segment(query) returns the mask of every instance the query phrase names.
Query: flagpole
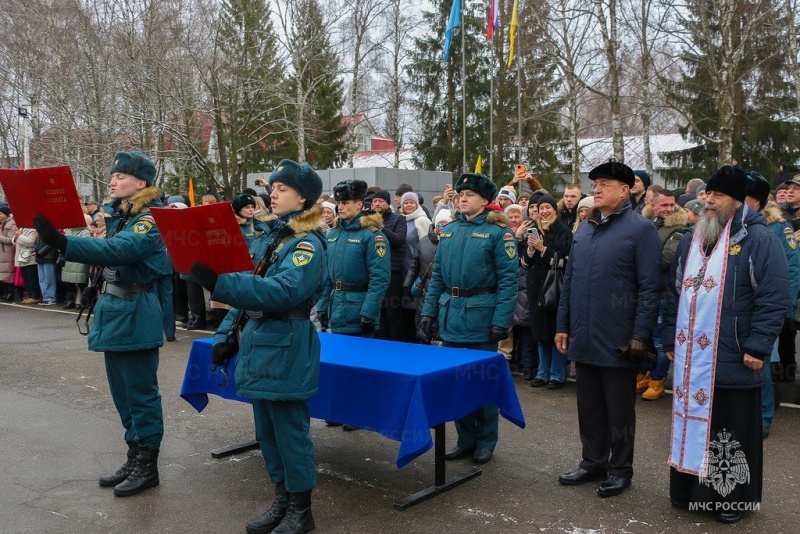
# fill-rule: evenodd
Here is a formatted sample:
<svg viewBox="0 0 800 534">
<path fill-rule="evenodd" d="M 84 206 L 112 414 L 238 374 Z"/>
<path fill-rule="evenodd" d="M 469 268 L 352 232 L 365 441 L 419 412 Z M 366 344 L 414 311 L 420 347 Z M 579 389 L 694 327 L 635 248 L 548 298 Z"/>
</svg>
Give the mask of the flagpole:
<svg viewBox="0 0 800 534">
<path fill-rule="evenodd" d="M 518 163 L 521 162 L 522 156 L 522 99 L 521 76 L 521 54 L 517 53 L 517 78 L 518 100 L 518 129 L 517 133 L 518 137 L 517 147 L 517 159 Z M 516 35 L 516 43 L 517 51 L 521 51 L 521 38 L 519 30 Z"/>
<path fill-rule="evenodd" d="M 465 66 L 465 46 L 466 20 L 464 16 L 463 2 L 461 7 L 462 11 L 461 15 L 462 23 L 462 37 L 461 41 L 462 63 L 461 71 L 462 77 L 462 170 L 463 174 L 468 172 L 467 166 L 466 143 L 466 123 L 467 119 L 466 114 L 466 73 Z"/>
<path fill-rule="evenodd" d="M 493 178 L 493 153 L 494 149 L 493 140 L 493 123 L 494 83 L 494 33 L 490 42 L 490 48 L 491 52 L 490 55 L 492 68 L 490 72 L 490 120 L 489 167 L 489 179 Z"/>
</svg>

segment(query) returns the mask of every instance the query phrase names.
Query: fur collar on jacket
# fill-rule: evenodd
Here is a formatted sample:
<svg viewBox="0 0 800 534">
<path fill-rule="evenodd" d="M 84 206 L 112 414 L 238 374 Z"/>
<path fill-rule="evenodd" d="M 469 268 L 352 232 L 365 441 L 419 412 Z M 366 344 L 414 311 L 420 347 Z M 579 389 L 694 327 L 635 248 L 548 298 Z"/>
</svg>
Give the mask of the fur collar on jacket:
<svg viewBox="0 0 800 534">
<path fill-rule="evenodd" d="M 671 227 L 683 225 L 688 225 L 688 217 L 686 213 L 686 210 L 678 205 L 676 205 L 674 213 L 664 219 L 663 227 Z M 655 218 L 652 207 L 648 204 L 642 211 L 641 215 L 649 220 L 654 220 Z"/>
<path fill-rule="evenodd" d="M 366 212 L 361 215 L 359 221 L 361 229 L 367 228 L 374 232 L 376 232 L 382 229 L 384 225 L 383 221 L 383 217 L 380 213 L 374 212 Z M 332 228 L 338 228 L 340 219 L 337 216 L 333 223 Z"/>
<path fill-rule="evenodd" d="M 160 198 L 161 192 L 157 186 L 149 186 L 132 196 L 129 200 L 125 201 L 115 202 L 115 206 L 118 206 L 119 211 L 124 215 L 129 216 L 134 216 L 143 213 L 149 212 L 149 208 L 151 203 L 158 201 L 160 207 Z"/>
<path fill-rule="evenodd" d="M 490 209 L 486 219 L 487 223 L 495 224 L 506 229 L 510 224 L 508 219 L 504 213 L 494 210 Z M 453 219 L 454 221 L 460 218 L 461 213 L 459 211 L 455 211 L 453 215 Z"/>
<path fill-rule="evenodd" d="M 495 224 L 501 227 L 505 228 L 509 226 L 509 221 L 505 214 L 503 213 L 492 210 L 488 214 L 486 219 L 487 223 Z"/>
<path fill-rule="evenodd" d="M 762 211 L 763 215 L 765 216 L 767 225 L 772 224 L 776 222 L 785 222 L 783 215 L 779 206 L 772 202 L 768 202 L 766 206 Z"/>
<path fill-rule="evenodd" d="M 294 217 L 289 220 L 288 226 L 293 230 L 295 234 L 304 233 L 309 233 L 320 230 L 321 219 L 322 215 L 322 208 L 316 204 L 307 210 L 304 210 Z M 271 221 L 276 218 L 273 214 Z"/>
</svg>

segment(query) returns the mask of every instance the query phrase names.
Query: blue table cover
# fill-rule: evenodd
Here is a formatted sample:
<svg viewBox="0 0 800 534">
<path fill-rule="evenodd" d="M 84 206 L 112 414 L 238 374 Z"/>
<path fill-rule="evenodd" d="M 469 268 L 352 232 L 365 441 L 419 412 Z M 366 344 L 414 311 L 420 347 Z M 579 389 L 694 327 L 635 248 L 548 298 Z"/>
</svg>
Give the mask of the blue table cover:
<svg viewBox="0 0 800 534">
<path fill-rule="evenodd" d="M 318 394 L 309 401 L 312 417 L 339 422 L 378 432 L 386 437 L 401 442 L 396 463 L 398 469 L 430 449 L 433 443 L 430 430 L 433 426 L 460 418 L 481 407 L 498 406 L 501 415 L 522 429 L 526 424 L 506 360 L 498 353 L 395 342 L 321 333 L 321 368 Z M 228 399 L 251 402 L 237 395 L 233 379 L 235 360 L 228 366 L 229 382 L 224 388 L 221 371 L 212 372 L 211 359 L 212 338 L 194 340 L 187 364 L 181 396 L 200 412 L 207 406 L 209 393 Z"/>
</svg>

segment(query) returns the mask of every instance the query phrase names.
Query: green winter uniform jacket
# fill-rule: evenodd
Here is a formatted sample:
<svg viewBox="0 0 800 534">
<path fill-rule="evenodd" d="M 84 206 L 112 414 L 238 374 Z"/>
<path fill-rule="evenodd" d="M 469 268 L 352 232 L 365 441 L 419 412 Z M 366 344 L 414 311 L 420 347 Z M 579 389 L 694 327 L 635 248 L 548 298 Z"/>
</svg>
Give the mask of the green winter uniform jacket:
<svg viewBox="0 0 800 534">
<path fill-rule="evenodd" d="M 233 306 L 217 330 L 214 343 L 223 343 L 239 308 L 254 312 L 241 333 L 235 377 L 238 394 L 244 398 L 278 401 L 305 400 L 317 394 L 319 374 L 320 342 L 316 329 L 310 319 L 286 319 L 274 316 L 295 309 L 310 310 L 319 297 L 327 271 L 324 237 L 320 234 L 321 208 L 315 206 L 289 219 L 283 231 L 279 219 L 268 223 L 270 231 L 254 241 L 251 250 L 256 261 L 260 260 L 274 239 L 279 239 L 281 244 L 275 252 L 273 261 L 263 277 L 248 273 L 232 273 L 220 275 L 211 299 Z"/>
<path fill-rule="evenodd" d="M 503 214 L 490 210 L 486 210 L 468 222 L 462 213 L 442 230 L 434 262 L 433 272 L 421 315 L 436 317 L 438 312 L 440 336 L 444 341 L 454 343 L 489 343 L 492 324 L 505 329 L 510 327 L 518 290 L 519 268 L 516 237 L 507 227 L 507 220 Z M 470 296 L 452 296 L 446 289 L 456 287 L 461 290 L 494 289 L 492 293 Z"/>
<path fill-rule="evenodd" d="M 150 207 L 161 207 L 159 188 L 151 186 L 137 193 L 128 201 L 115 201 L 113 205 L 114 212 L 106 220 L 108 230 L 106 239 L 67 236 L 67 245 L 63 256 L 67 260 L 115 269 L 120 284 L 155 284 L 162 272 L 166 253 L 165 246 L 154 220 L 149 212 Z M 132 300 L 126 300 L 105 292 L 100 295 L 94 310 L 94 319 L 88 337 L 88 349 L 96 352 L 115 351 L 130 352 L 163 346 L 162 312 L 156 291 L 133 293 Z M 113 234 L 119 223 L 126 216 L 128 217 L 121 230 Z"/>
<path fill-rule="evenodd" d="M 335 333 L 359 333 L 361 329 L 360 323 L 362 317 L 374 320 L 376 328 L 380 327 L 380 313 L 382 302 L 389 285 L 391 274 L 390 251 L 388 239 L 380 230 L 384 224 L 380 214 L 358 214 L 349 224 L 337 218 L 327 235 L 328 253 L 328 275 L 317 309 L 328 314 L 331 331 Z M 337 282 L 361 285 L 366 290 L 336 290 Z"/>
</svg>

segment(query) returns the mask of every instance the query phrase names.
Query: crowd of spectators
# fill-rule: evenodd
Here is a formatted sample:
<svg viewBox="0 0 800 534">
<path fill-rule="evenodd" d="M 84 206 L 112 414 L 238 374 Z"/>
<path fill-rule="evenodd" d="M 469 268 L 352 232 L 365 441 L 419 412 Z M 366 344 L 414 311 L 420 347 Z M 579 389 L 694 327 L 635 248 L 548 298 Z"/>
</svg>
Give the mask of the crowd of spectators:
<svg viewBox="0 0 800 534">
<path fill-rule="evenodd" d="M 568 261 L 573 236 L 594 209 L 594 197 L 581 189 L 580 184 L 568 183 L 558 199 L 521 165 L 509 183 L 498 190 L 495 200 L 486 207 L 504 216 L 504 222 L 517 238 L 520 268 L 517 299 L 509 337 L 498 344 L 498 349 L 531 386 L 559 390 L 574 373 L 574 365 L 554 347 L 556 310 L 540 306 L 539 294 L 549 269 L 564 269 Z M 424 336 L 419 330 L 421 304 L 430 280 L 440 232 L 457 214 L 457 194 L 450 184 L 426 207 L 424 197 L 404 183 L 393 192 L 375 186 L 368 188 L 363 210 L 380 214 L 391 260 L 391 279 L 381 307 L 381 321 L 375 337 L 396 341 L 441 343 L 437 336 Z M 81 294 L 95 271 L 93 266 L 64 261 L 58 253 L 40 241 L 34 228 L 17 228 L 10 207 L 3 202 L 0 206 L 0 301 L 45 306 L 61 303 L 64 310 L 79 307 Z M 704 207 L 705 183 L 700 177 L 690 180 L 684 190 L 671 191 L 653 183 L 646 171 L 635 171 L 635 182 L 630 191 L 631 209 L 653 223 L 661 241 L 661 276 L 665 279 L 679 241 L 693 226 Z M 165 317 L 164 328 L 168 340 L 173 339 L 176 320 L 187 330 L 215 329 L 230 307 L 213 301 L 191 275 L 176 273 L 170 264 L 165 266 L 164 277 L 171 282 L 172 291 L 161 293 Z M 270 214 L 268 189 L 264 181 L 255 185 L 266 189 L 261 193 L 248 187 L 230 202 L 248 244 L 264 232 Z M 660 333 L 663 302 L 651 340 L 652 364 L 643 365 L 637 378 L 637 391 L 644 400 L 659 400 L 666 391 L 670 363 L 665 354 Z M 783 166 L 768 200 L 800 236 L 800 177 L 792 177 Z M 775 382 L 794 379 L 796 322 L 788 316 L 771 370 Z M 87 227 L 67 229 L 65 234 L 103 239 L 106 235 L 105 217 L 109 204 L 90 200 L 84 204 Z M 322 211 L 323 233 L 333 226 L 339 212 L 333 197 L 324 193 L 317 202 Z M 163 198 L 164 205 L 176 209 L 188 208 L 188 197 L 174 194 Z M 201 198 L 203 206 L 219 200 L 208 193 Z"/>
</svg>

